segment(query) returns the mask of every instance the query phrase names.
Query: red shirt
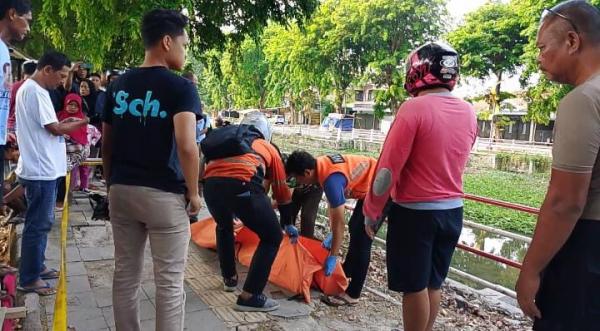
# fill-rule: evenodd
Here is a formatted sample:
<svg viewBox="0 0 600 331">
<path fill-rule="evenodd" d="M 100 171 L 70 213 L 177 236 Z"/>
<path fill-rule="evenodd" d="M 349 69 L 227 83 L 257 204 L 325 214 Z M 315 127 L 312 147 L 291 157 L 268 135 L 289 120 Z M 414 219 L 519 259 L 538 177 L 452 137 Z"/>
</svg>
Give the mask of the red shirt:
<svg viewBox="0 0 600 331">
<path fill-rule="evenodd" d="M 14 132 L 14 131 L 16 127 L 16 120 L 15 109 L 16 95 L 17 93 L 19 88 L 21 87 L 25 80 L 21 80 L 13 84 L 10 94 L 9 111 L 7 126 L 9 130 L 9 131 Z"/>
<path fill-rule="evenodd" d="M 463 197 L 462 176 L 477 134 L 477 122 L 474 109 L 470 104 L 449 94 L 429 94 L 409 100 L 402 104 L 387 136 L 378 163 L 374 181 L 365 200 L 363 211 L 368 218 L 375 219 L 380 217 L 383 209 L 390 196 L 397 203 L 433 202 Z"/>
</svg>

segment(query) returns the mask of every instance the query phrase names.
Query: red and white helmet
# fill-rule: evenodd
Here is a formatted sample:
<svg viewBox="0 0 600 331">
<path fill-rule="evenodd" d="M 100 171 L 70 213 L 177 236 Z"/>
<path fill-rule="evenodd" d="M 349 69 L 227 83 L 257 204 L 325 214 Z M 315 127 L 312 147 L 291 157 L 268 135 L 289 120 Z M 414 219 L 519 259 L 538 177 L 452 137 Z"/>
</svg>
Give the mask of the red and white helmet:
<svg viewBox="0 0 600 331">
<path fill-rule="evenodd" d="M 459 54 L 450 46 L 442 42 L 431 42 L 421 46 L 409 54 L 406 65 L 406 77 L 404 87 L 411 96 L 415 96 L 421 91 L 427 89 L 443 87 L 453 91 L 459 76 Z"/>
</svg>

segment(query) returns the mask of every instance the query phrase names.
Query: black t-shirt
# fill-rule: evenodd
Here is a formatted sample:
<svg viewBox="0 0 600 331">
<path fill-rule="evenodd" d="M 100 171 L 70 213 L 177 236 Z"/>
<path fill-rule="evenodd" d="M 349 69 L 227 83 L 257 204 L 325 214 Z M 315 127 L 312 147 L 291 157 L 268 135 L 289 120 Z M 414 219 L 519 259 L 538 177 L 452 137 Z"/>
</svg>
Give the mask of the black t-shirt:
<svg viewBox="0 0 600 331">
<path fill-rule="evenodd" d="M 173 117 L 178 113 L 191 112 L 196 114 L 198 119 L 201 115 L 201 107 L 197 91 L 192 82 L 173 73 L 164 67 L 133 68 L 112 84 L 107 91 L 103 117 L 103 121 L 111 125 L 112 155 L 109 183 L 150 187 L 173 193 L 185 193 L 185 181 L 178 158 L 174 133 Z"/>
</svg>

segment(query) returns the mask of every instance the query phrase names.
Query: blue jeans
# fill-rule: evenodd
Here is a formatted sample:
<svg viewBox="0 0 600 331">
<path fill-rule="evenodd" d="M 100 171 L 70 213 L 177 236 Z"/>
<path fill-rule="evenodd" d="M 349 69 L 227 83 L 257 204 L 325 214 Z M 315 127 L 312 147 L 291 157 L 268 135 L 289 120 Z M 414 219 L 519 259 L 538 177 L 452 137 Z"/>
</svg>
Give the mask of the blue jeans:
<svg viewBox="0 0 600 331">
<path fill-rule="evenodd" d="M 20 268 L 20 285 L 25 286 L 29 285 L 39 279 L 41 273 L 44 269 L 45 252 L 47 244 L 47 236 L 51 229 L 54 222 L 54 212 L 57 190 L 57 180 L 47 180 L 49 181 L 37 180 L 33 181 L 20 178 L 19 180 L 25 189 L 26 198 L 28 206 L 25 219 L 25 224 L 22 237 Z"/>
</svg>

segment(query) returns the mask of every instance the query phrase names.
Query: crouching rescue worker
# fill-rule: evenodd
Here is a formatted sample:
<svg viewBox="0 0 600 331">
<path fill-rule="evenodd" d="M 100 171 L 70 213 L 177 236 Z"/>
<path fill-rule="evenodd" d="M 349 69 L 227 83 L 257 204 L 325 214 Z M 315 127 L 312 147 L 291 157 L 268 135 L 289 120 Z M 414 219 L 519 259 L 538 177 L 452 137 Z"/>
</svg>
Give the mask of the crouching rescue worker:
<svg viewBox="0 0 600 331">
<path fill-rule="evenodd" d="M 231 125 L 214 130 L 202 141 L 201 146 L 206 163 L 204 174 L 204 194 L 206 205 L 217 224 L 216 235 L 219 260 L 226 291 L 234 291 L 238 281 L 235 264 L 233 221 L 236 216 L 244 225 L 258 235 L 260 242 L 253 257 L 243 291 L 238 298 L 235 309 L 239 311 L 275 311 L 279 306 L 278 302 L 267 297 L 262 293 L 265 287 L 282 239 L 282 230 L 267 193 L 269 185 L 272 190 L 286 231 L 293 241 L 297 240 L 298 231 L 291 223 L 290 209 L 291 193 L 287 185 L 284 164 L 278 151 L 270 142 L 272 131 L 265 115 L 259 112 L 255 112 L 246 115 L 240 125 Z"/>
<path fill-rule="evenodd" d="M 387 263 L 388 285 L 391 290 L 403 293 L 403 315 L 404 331 L 421 331 L 432 330 L 441 298 L 440 288 L 447 275 L 453 253 L 462 229 L 463 207 L 463 189 L 462 176 L 477 133 L 477 125 L 475 113 L 471 105 L 451 93 L 457 81 L 459 72 L 458 55 L 454 49 L 444 43 L 428 43 L 414 51 L 408 56 L 405 88 L 414 98 L 402 104 L 385 142 L 378 162 L 376 176 L 364 203 L 365 231 L 371 236 L 389 198 L 393 201 L 388 217 L 387 242 Z"/>
<path fill-rule="evenodd" d="M 357 199 L 356 207 L 349 222 L 350 240 L 348 251 L 343 264 L 344 272 L 351 280 L 345 293 L 332 297 L 326 298 L 329 304 L 338 306 L 345 305 L 353 305 L 357 303 L 364 285 L 370 261 L 372 239 L 366 234 L 364 226 L 363 202 L 374 174 L 377 160 L 370 157 L 355 155 L 336 155 L 321 156 L 315 159 L 312 155 L 304 151 L 295 151 L 288 158 L 286 164 L 286 171 L 289 176 L 294 178 L 298 184 L 305 185 L 318 184 L 324 191 L 329 204 L 330 225 L 332 232 L 322 244 L 331 251 L 323 266 L 326 275 L 330 276 L 335 270 L 344 236 L 345 227 L 344 212 L 346 199 Z M 314 208 L 319 208 L 317 203 Z"/>
</svg>

